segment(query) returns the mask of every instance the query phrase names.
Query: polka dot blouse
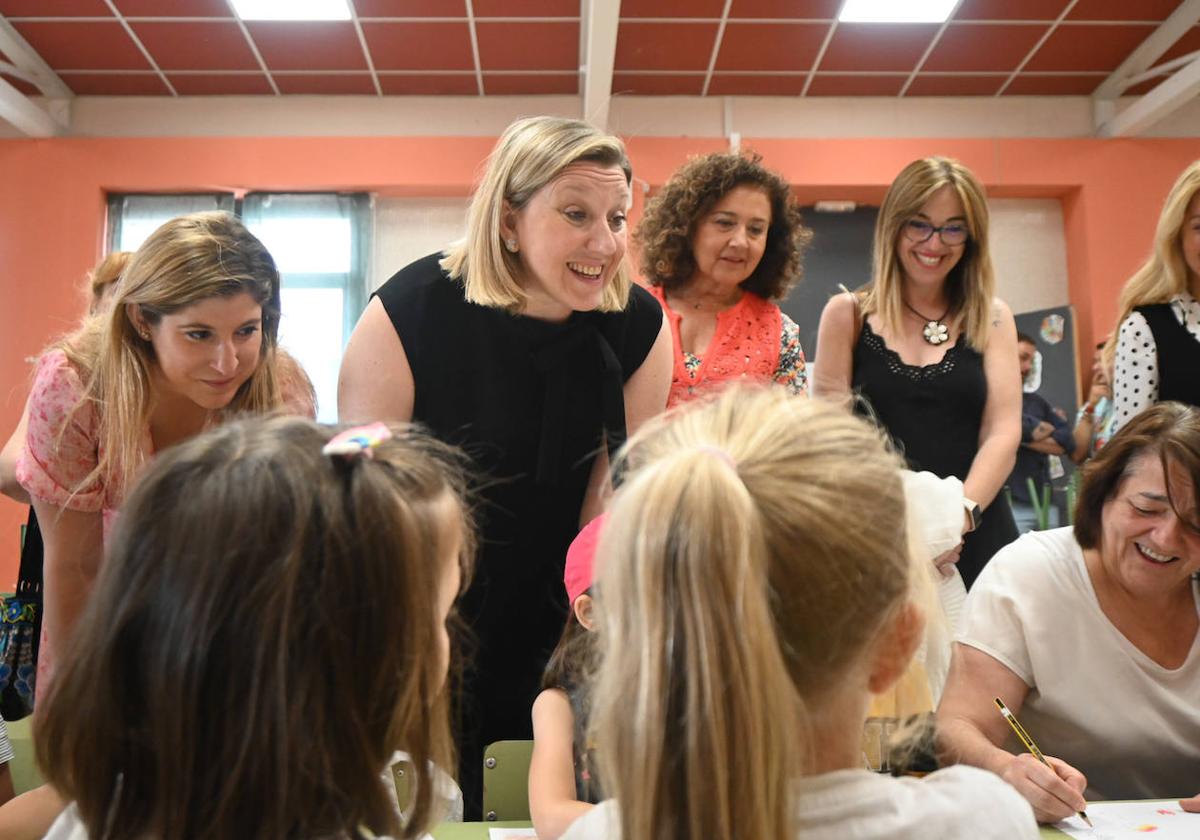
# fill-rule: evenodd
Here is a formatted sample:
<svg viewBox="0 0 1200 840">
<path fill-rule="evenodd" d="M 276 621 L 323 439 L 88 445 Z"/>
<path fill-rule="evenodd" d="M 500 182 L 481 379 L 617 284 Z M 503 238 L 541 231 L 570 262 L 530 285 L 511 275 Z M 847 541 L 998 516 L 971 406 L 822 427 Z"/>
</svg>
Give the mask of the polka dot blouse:
<svg viewBox="0 0 1200 840">
<path fill-rule="evenodd" d="M 1119 329 L 1114 371 L 1113 393 L 1114 411 L 1113 434 L 1131 418 L 1158 401 L 1159 395 L 1156 345 L 1147 321 L 1140 312 L 1132 312 L 1122 323 Z M 1196 340 L 1200 343 L 1200 302 L 1188 292 L 1183 292 L 1170 300 L 1171 308 L 1176 318 Z"/>
</svg>

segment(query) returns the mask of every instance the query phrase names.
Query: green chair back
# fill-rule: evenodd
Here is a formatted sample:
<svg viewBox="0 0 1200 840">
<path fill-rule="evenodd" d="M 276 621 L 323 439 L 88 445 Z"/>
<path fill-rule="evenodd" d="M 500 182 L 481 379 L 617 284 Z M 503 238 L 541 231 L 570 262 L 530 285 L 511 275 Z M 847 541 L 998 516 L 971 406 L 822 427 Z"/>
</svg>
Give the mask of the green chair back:
<svg viewBox="0 0 1200 840">
<path fill-rule="evenodd" d="M 31 730 L 30 726 L 31 718 L 27 717 L 19 721 L 5 723 L 14 752 L 14 759 L 9 764 L 15 793 L 20 794 L 42 785 L 43 780 L 36 764 Z"/>
<path fill-rule="evenodd" d="M 528 821 L 530 817 L 528 793 L 528 777 L 533 745 L 532 740 L 508 740 L 495 742 L 485 748 L 484 756 L 482 813 L 486 821 Z"/>
</svg>

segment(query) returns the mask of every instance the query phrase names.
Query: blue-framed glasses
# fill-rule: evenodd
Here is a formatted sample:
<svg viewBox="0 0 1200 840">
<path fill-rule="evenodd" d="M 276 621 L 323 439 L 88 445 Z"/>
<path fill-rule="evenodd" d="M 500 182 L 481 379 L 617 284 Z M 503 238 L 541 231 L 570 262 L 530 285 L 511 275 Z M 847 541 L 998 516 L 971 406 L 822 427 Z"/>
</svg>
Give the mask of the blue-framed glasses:
<svg viewBox="0 0 1200 840">
<path fill-rule="evenodd" d="M 940 226 L 935 226 L 925 221 L 917 219 L 907 221 L 904 227 L 905 238 L 914 243 L 922 243 L 930 239 L 934 233 L 938 233 L 942 243 L 948 246 L 955 246 L 963 244 L 969 237 L 969 231 L 965 224 L 958 222 L 953 222 Z"/>
</svg>

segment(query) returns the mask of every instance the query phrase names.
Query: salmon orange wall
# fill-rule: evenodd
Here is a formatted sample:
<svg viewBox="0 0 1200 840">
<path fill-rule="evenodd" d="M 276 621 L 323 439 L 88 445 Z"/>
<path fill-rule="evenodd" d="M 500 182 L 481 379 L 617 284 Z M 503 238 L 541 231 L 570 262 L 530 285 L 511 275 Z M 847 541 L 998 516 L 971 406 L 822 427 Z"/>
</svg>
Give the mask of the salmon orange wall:
<svg viewBox="0 0 1200 840">
<path fill-rule="evenodd" d="M 78 285 L 103 248 L 106 191 L 250 190 L 367 190 L 387 195 L 448 196 L 467 194 L 494 138 L 115 138 L 0 141 L 0 317 L 0 436 L 6 436 L 17 422 L 28 386 L 29 367 L 24 360 L 73 324 L 83 305 Z M 1080 346 L 1086 347 L 1112 327 L 1118 288 L 1148 252 L 1161 201 L 1174 178 L 1198 153 L 1193 140 L 898 139 L 792 140 L 745 138 L 743 145 L 760 150 L 768 165 L 786 175 L 804 199 L 843 198 L 878 202 L 891 179 L 909 160 L 934 153 L 958 157 L 977 173 L 992 195 L 1007 197 L 1061 197 L 1064 206 L 1070 298 L 1078 313 Z M 686 155 L 728 148 L 724 139 L 640 138 L 628 144 L 637 177 L 652 186 L 661 185 Z M 16 531 L 24 510 L 6 499 L 0 501 L 0 589 L 8 589 L 16 578 Z"/>
</svg>

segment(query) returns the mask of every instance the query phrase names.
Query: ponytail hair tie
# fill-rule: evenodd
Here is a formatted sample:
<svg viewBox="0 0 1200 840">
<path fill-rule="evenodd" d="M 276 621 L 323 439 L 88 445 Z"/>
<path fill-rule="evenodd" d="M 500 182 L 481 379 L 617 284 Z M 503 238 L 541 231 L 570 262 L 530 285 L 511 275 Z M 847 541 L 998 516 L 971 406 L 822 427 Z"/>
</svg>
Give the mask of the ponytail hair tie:
<svg viewBox="0 0 1200 840">
<path fill-rule="evenodd" d="M 368 458 L 373 458 L 373 449 L 383 442 L 393 437 L 391 430 L 383 422 L 376 422 L 371 424 L 349 428 L 339 433 L 329 440 L 321 450 L 324 455 L 332 457 L 343 457 L 349 461 L 363 454 Z"/>
<path fill-rule="evenodd" d="M 716 458 L 724 463 L 737 473 L 737 464 L 733 457 L 725 450 L 713 445 L 704 444 L 697 447 L 699 451 L 706 453 Z"/>
</svg>

